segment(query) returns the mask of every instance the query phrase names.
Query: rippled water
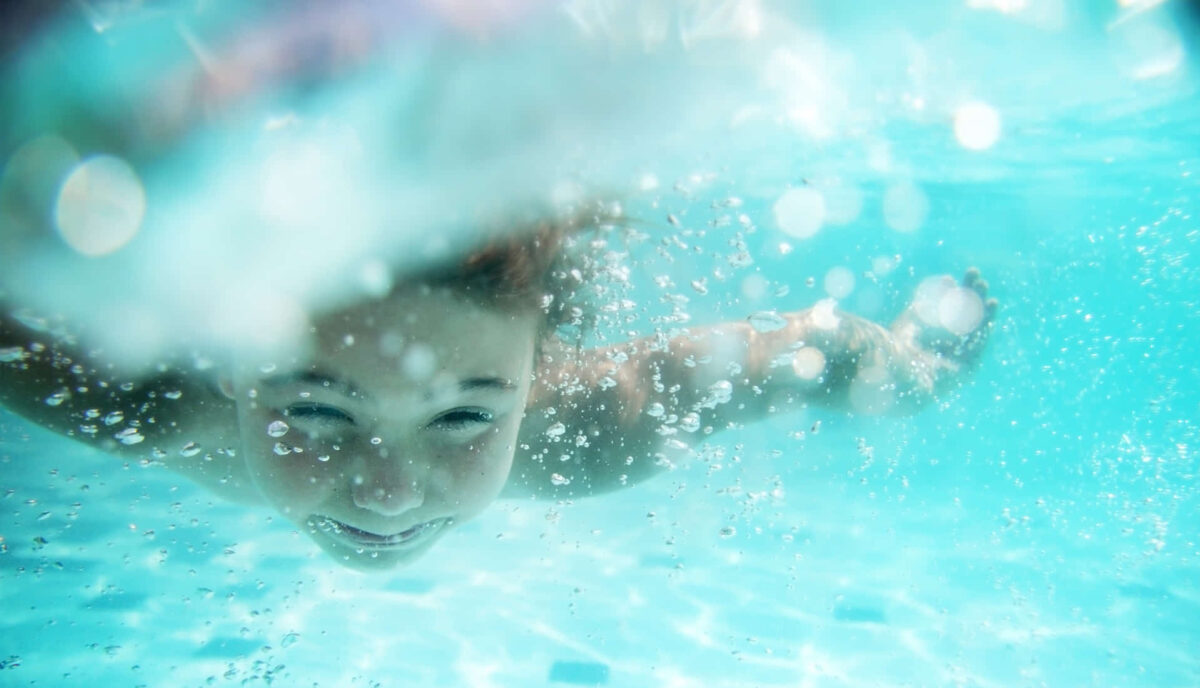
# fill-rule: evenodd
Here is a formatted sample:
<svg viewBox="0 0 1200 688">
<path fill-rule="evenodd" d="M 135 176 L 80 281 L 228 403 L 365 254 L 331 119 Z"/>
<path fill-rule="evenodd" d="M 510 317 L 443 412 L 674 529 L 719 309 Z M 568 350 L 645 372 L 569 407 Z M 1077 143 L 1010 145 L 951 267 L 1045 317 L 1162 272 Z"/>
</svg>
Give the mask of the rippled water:
<svg viewBox="0 0 1200 688">
<path fill-rule="evenodd" d="M 341 569 L 272 512 L 224 503 L 159 469 L 107 457 L 1 414 L 0 685 L 542 686 L 1200 686 L 1200 490 L 1197 486 L 1200 379 L 1193 350 L 1200 331 L 1200 128 L 1194 32 L 1182 3 L 970 3 L 869 10 L 816 3 L 796 11 L 825 43 L 800 45 L 781 69 L 795 82 L 792 129 L 771 121 L 745 135 L 746 149 L 713 155 L 697 140 L 693 158 L 635 170 L 658 181 L 627 199 L 627 213 L 645 219 L 645 237 L 629 247 L 639 332 L 681 311 L 694 323 L 747 319 L 770 330 L 774 313 L 803 307 L 836 293 L 845 309 L 886 322 L 926 276 L 979 266 L 1002 304 L 994 338 L 973 381 L 944 403 L 907 419 L 873 419 L 809 409 L 715 436 L 676 470 L 626 492 L 573 503 L 503 502 L 447 536 L 432 555 L 395 574 L 370 576 Z M 857 74 L 849 84 L 812 76 Z M 818 204 L 826 221 L 809 221 Z"/>
</svg>

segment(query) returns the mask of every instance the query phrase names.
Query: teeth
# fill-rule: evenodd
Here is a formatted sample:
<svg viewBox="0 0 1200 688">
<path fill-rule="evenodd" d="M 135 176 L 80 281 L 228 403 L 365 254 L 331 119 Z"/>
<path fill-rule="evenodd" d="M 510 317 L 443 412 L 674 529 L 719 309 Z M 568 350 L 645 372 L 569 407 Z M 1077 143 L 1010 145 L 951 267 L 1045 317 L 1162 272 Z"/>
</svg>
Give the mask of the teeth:
<svg viewBox="0 0 1200 688">
<path fill-rule="evenodd" d="M 403 545 L 415 539 L 427 530 L 432 530 L 442 527 L 452 520 L 448 518 L 442 518 L 415 525 L 402 532 L 386 535 L 366 531 L 328 517 L 315 515 L 309 518 L 308 523 L 312 528 L 331 534 L 360 546 L 381 548 Z"/>
</svg>

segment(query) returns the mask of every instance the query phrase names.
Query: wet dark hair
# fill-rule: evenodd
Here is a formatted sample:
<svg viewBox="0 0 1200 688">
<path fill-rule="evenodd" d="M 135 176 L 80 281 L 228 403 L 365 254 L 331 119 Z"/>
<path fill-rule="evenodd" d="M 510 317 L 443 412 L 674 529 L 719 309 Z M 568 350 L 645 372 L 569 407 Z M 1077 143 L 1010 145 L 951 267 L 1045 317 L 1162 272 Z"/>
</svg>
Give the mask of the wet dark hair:
<svg viewBox="0 0 1200 688">
<path fill-rule="evenodd" d="M 588 280 L 584 265 L 591 263 L 579 250 L 587 245 L 579 240 L 596 232 L 596 223 L 573 218 L 542 222 L 532 226 L 491 234 L 461 259 L 437 265 L 414 276 L 412 281 L 434 288 L 445 288 L 484 306 L 518 311 L 537 310 L 543 314 L 541 329 L 545 335 L 570 326 L 581 329 L 589 319 L 584 287 Z"/>
<path fill-rule="evenodd" d="M 540 307 L 543 295 L 555 293 L 551 278 L 555 264 L 561 261 L 567 227 L 549 223 L 539 227 L 490 238 L 470 252 L 462 260 L 436 269 L 422 280 L 431 286 L 448 287 L 483 304 L 512 307 Z"/>
</svg>

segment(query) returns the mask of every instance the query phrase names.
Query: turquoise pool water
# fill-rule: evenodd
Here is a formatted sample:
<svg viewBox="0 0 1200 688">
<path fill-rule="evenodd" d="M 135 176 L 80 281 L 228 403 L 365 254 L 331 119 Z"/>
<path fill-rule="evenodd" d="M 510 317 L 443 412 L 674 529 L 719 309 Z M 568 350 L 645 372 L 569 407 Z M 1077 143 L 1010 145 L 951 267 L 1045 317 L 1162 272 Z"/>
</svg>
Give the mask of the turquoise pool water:
<svg viewBox="0 0 1200 688">
<path fill-rule="evenodd" d="M 271 511 L 227 504 L 155 467 L 114 459 L 0 414 L 0 605 L 0 685 L 223 686 L 894 686 L 1200 686 L 1200 427 L 1200 375 L 1195 359 L 1200 323 L 1200 129 L 1195 28 L 1183 3 L 977 3 L 849 9 L 814 2 L 790 13 L 824 40 L 821 68 L 857 75 L 850 83 L 807 81 L 794 103 L 799 121 L 739 133 L 741 150 L 700 138 L 681 159 L 638 167 L 639 191 L 624 200 L 642 235 L 627 246 L 640 333 L 679 306 L 697 323 L 745 318 L 758 310 L 808 307 L 851 274 L 843 308 L 882 321 L 895 315 L 922 277 L 979 266 L 1002 304 L 993 341 L 973 379 L 945 402 L 910 418 L 863 418 L 812 409 L 713 436 L 673 472 L 619 494 L 567 503 L 503 502 L 446 537 L 433 555 L 389 575 L 363 575 L 339 567 Z M 821 188 L 830 220 L 807 238 L 784 230 L 777 203 L 787 188 Z M 981 131 L 954 134 L 955 102 L 987 103 Z M 988 142 L 987 111 L 1001 117 L 996 141 Z M 739 3 L 697 3 L 712 12 Z"/>
</svg>

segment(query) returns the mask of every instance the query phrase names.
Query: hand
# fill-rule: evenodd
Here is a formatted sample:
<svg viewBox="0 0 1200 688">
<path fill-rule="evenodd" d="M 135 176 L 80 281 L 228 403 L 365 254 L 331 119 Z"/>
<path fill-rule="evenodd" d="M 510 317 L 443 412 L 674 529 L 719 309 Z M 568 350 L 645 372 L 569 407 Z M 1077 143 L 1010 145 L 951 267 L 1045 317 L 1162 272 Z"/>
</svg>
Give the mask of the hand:
<svg viewBox="0 0 1200 688">
<path fill-rule="evenodd" d="M 960 284 L 947 274 L 926 279 L 917 288 L 911 304 L 892 325 L 892 330 L 897 339 L 914 348 L 933 354 L 935 358 L 959 368 L 971 366 L 977 361 L 986 343 L 998 305 L 997 299 L 988 297 L 988 285 L 976 268 L 969 268 Z"/>
</svg>

